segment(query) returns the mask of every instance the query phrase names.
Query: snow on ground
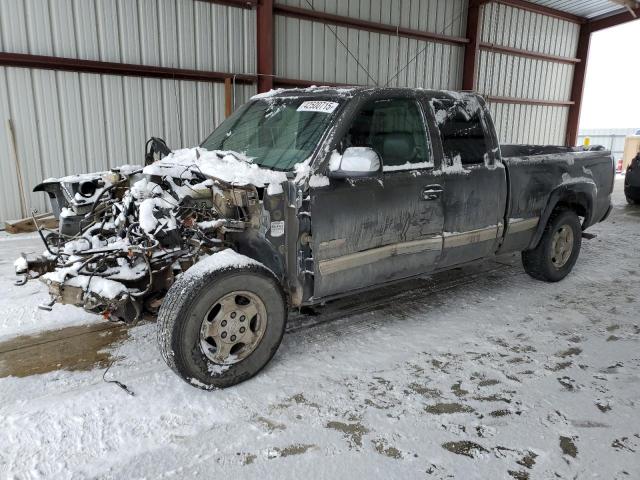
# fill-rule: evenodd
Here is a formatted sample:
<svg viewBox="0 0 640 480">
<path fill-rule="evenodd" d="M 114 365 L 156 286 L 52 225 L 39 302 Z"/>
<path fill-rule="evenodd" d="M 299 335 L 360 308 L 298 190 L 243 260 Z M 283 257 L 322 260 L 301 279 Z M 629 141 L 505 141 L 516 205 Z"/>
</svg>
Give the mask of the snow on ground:
<svg viewBox="0 0 640 480">
<path fill-rule="evenodd" d="M 119 358 L 108 374 L 127 384 L 136 394 L 133 398 L 113 384 L 102 383 L 102 369 L 82 372 L 59 371 L 31 377 L 0 379 L 0 478 L 214 478 L 386 478 L 640 478 L 640 244 L 640 209 L 624 206 L 618 181 L 615 212 L 609 221 L 590 230 L 599 237 L 586 243 L 573 275 L 556 285 L 531 280 L 512 258 L 501 259 L 484 275 L 461 275 L 439 289 L 407 291 L 355 314 L 328 321 L 295 320 L 271 364 L 256 378 L 228 390 L 206 392 L 190 387 L 167 369 L 155 348 L 155 324 L 136 326 L 114 354 Z M 46 328 L 72 315 L 56 306 L 51 314 L 34 310 L 43 297 L 42 288 L 34 285 L 2 295 L 1 332 L 33 331 L 37 316 Z M 12 250 L 18 251 L 19 242 L 1 239 L 3 289 L 13 264 Z M 76 310 L 74 322 L 91 317 Z"/>
<path fill-rule="evenodd" d="M 37 234 L 11 235 L 0 231 L 0 342 L 19 335 L 31 334 L 39 331 L 77 325 L 84 325 L 103 321 L 100 316 L 93 315 L 76 308 L 68 306 L 56 306 L 52 312 L 37 309 L 37 305 L 50 302 L 45 286 L 38 281 L 29 282 L 24 286 L 15 286 L 14 263 L 21 253 L 34 253 L 39 254 L 44 251 L 44 245 Z"/>
</svg>

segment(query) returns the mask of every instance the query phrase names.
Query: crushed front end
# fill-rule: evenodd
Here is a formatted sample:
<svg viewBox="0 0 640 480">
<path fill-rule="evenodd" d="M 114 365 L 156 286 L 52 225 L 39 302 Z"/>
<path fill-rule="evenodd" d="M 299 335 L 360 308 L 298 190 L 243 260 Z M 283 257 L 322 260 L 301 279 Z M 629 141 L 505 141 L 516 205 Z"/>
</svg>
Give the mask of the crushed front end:
<svg viewBox="0 0 640 480">
<path fill-rule="evenodd" d="M 281 191 L 280 183 L 287 181 L 283 173 L 258 169 L 234 152 L 212 152 L 196 148 L 172 153 L 166 158 L 145 167 L 127 166 L 100 173 L 47 180 L 35 188 L 50 195 L 54 212 L 60 220 L 58 231 L 38 229 L 46 248 L 42 255 L 24 255 L 14 262 L 20 284 L 37 277 L 47 285 L 53 303 L 71 304 L 113 320 L 136 322 L 145 312 L 156 313 L 164 296 L 176 277 L 202 258 L 228 247 L 235 247 L 228 238 L 250 231 L 265 231 L 262 198 L 269 184 L 272 191 Z"/>
</svg>

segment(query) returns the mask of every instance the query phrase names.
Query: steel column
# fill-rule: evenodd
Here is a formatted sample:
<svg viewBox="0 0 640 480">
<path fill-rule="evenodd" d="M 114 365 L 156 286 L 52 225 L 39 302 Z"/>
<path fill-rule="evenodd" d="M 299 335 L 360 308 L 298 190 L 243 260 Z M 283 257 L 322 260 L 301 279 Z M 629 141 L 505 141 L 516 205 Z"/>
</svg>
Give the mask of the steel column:
<svg viewBox="0 0 640 480">
<path fill-rule="evenodd" d="M 469 0 L 466 35 L 469 42 L 465 47 L 462 87 L 462 89 L 471 91 L 475 89 L 481 40 L 480 13 L 481 0 Z"/>
<path fill-rule="evenodd" d="M 274 60 L 274 0 L 259 0 L 257 7 L 257 64 L 258 74 L 257 91 L 260 93 L 273 89 Z"/>
<path fill-rule="evenodd" d="M 576 145 L 577 141 L 582 102 L 587 66 L 592 31 L 589 24 L 583 24 L 581 27 L 578 45 L 577 56 L 581 61 L 575 65 L 571 94 L 571 100 L 573 104 L 570 108 L 567 122 L 566 141 L 566 146 L 572 146 Z"/>
</svg>

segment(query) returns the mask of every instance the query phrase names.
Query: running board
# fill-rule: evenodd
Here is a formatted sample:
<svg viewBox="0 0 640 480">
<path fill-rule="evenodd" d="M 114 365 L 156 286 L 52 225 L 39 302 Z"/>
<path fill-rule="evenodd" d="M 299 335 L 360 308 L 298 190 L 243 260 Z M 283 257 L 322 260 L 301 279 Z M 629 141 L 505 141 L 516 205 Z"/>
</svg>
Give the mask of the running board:
<svg viewBox="0 0 640 480">
<path fill-rule="evenodd" d="M 587 240 L 592 240 L 597 237 L 597 235 L 585 232 L 582 232 L 582 238 L 586 239 Z"/>
</svg>

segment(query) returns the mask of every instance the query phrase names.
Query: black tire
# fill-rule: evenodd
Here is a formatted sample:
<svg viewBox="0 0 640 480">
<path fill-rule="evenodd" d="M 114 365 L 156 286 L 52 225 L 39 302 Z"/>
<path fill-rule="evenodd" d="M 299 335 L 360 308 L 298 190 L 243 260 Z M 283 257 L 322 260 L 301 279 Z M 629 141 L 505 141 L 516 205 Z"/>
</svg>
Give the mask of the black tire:
<svg viewBox="0 0 640 480">
<path fill-rule="evenodd" d="M 582 232 L 580 221 L 576 213 L 570 210 L 561 209 L 552 214 L 545 228 L 544 232 L 540 241 L 536 248 L 522 252 L 522 260 L 525 271 L 533 278 L 549 282 L 557 282 L 563 279 L 571 272 L 579 256 L 581 246 Z M 569 227 L 573 234 L 573 238 L 572 249 L 569 257 L 563 265 L 559 267 L 554 263 L 553 240 L 554 234 L 564 227 Z"/>
<path fill-rule="evenodd" d="M 285 329 L 287 314 L 285 297 L 279 284 L 270 271 L 258 265 L 250 265 L 243 267 L 226 268 L 202 274 L 198 272 L 190 275 L 190 269 L 178 279 L 169 290 L 158 313 L 157 336 L 160 351 L 168 366 L 184 380 L 194 386 L 207 390 L 232 386 L 248 379 L 257 374 L 271 359 L 280 345 Z M 235 291 L 246 291 L 258 296 L 263 303 L 267 313 L 266 327 L 261 339 L 253 351 L 244 359 L 231 365 L 218 365 L 206 356 L 201 345 L 200 330 L 208 311 L 218 300 Z"/>
<path fill-rule="evenodd" d="M 625 195 L 627 203 L 630 205 L 635 205 L 639 203 L 638 201 L 634 199 L 627 195 Z"/>
</svg>

